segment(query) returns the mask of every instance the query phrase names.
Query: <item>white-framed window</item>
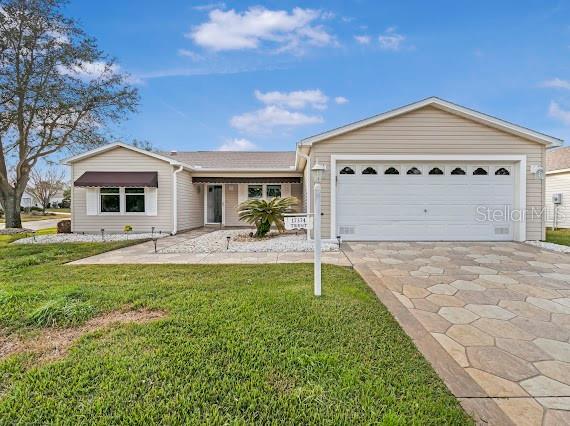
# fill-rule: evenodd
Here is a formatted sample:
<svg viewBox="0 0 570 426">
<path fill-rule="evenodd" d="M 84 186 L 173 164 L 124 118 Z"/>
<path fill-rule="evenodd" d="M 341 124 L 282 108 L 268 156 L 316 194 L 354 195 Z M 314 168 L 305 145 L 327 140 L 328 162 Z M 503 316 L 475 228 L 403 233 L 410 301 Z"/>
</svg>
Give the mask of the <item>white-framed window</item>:
<svg viewBox="0 0 570 426">
<path fill-rule="evenodd" d="M 282 184 L 265 184 L 267 185 L 259 184 L 251 184 L 247 186 L 247 196 L 249 199 L 268 198 L 282 197 Z"/>
<path fill-rule="evenodd" d="M 499 166 L 501 167 L 497 167 L 494 173 L 497 176 L 509 176 L 511 173 L 510 167 L 506 166 Z"/>
<path fill-rule="evenodd" d="M 99 199 L 100 213 L 121 213 L 121 199 L 120 188 L 116 187 L 101 187 L 99 191 Z"/>
<path fill-rule="evenodd" d="M 145 188 L 125 188 L 125 213 L 145 213 Z"/>
<path fill-rule="evenodd" d="M 484 166 L 476 166 L 472 167 L 472 175 L 477 176 L 484 176 L 488 175 L 488 167 Z"/>
<path fill-rule="evenodd" d="M 247 190 L 248 198 L 251 199 L 259 198 L 263 198 L 263 185 L 248 185 Z"/>
<path fill-rule="evenodd" d="M 266 197 L 268 198 L 272 198 L 281 197 L 282 190 L 281 189 L 281 185 L 277 184 L 266 185 Z"/>
</svg>

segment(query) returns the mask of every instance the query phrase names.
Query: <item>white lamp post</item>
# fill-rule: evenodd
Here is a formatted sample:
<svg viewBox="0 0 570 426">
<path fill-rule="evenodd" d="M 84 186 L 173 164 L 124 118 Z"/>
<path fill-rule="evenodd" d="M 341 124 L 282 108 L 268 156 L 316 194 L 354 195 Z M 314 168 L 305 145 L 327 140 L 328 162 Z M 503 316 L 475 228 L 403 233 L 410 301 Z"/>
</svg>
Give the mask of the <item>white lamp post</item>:
<svg viewBox="0 0 570 426">
<path fill-rule="evenodd" d="M 312 168 L 312 174 L 314 178 L 314 218 L 313 222 L 314 228 L 314 292 L 315 296 L 321 296 L 321 181 L 325 168 L 323 165 L 317 163 Z"/>
</svg>

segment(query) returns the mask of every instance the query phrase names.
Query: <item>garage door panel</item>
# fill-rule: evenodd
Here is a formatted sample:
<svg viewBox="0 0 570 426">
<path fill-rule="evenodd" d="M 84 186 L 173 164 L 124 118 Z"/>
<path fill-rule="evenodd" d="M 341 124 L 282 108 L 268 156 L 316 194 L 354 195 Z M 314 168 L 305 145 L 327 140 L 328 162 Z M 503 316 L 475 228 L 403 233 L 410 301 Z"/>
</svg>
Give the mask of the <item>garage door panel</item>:
<svg viewBox="0 0 570 426">
<path fill-rule="evenodd" d="M 491 163 L 483 166 L 490 174 L 480 176 L 471 174 L 478 167 L 468 164 L 459 164 L 452 166 L 436 165 L 445 168 L 446 175 L 429 175 L 425 174 L 435 165 L 418 165 L 423 175 L 365 175 L 359 174 L 362 169 L 354 165 L 355 175 L 337 175 L 337 228 L 341 236 L 346 240 L 513 240 L 513 227 L 511 223 L 482 221 L 483 217 L 478 209 L 502 210 L 513 208 L 515 182 L 514 175 L 498 176 L 493 175 L 495 168 Z M 457 166 L 466 171 L 467 175 L 448 175 Z M 393 165 L 403 173 L 413 166 L 407 165 Z M 372 165 L 381 174 L 388 166 L 379 164 Z"/>
</svg>

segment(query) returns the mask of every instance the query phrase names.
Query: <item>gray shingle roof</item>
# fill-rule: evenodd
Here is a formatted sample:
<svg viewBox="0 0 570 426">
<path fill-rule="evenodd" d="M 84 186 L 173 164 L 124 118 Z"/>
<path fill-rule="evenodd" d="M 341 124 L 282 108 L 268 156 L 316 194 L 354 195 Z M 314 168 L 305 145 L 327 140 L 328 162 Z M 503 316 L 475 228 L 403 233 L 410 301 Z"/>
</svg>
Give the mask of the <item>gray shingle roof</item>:
<svg viewBox="0 0 570 426">
<path fill-rule="evenodd" d="M 250 170 L 261 169 L 289 169 L 294 170 L 295 160 L 295 151 L 253 151 L 247 152 L 239 151 L 200 151 L 188 152 L 180 151 L 175 153 L 169 152 L 160 152 L 161 155 L 171 158 L 193 167 L 197 166 L 206 169 L 246 169 Z"/>
<path fill-rule="evenodd" d="M 546 157 L 546 167 L 547 171 L 551 171 L 570 168 L 570 147 L 563 147 L 554 149 L 550 150 L 547 150 Z"/>
</svg>

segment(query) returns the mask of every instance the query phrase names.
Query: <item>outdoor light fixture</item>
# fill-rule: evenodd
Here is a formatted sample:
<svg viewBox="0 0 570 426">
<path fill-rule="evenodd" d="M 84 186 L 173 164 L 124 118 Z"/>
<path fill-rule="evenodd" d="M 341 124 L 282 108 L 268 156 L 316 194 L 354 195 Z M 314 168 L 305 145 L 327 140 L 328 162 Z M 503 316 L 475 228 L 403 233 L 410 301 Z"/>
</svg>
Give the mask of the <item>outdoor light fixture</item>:
<svg viewBox="0 0 570 426">
<path fill-rule="evenodd" d="M 339 234 L 336 238 L 338 242 L 338 245 L 340 251 L 341 243 L 341 237 Z"/>
<path fill-rule="evenodd" d="M 318 163 L 317 163 L 311 168 L 313 175 L 314 183 L 316 184 L 320 184 L 325 170 L 325 166 Z"/>
<path fill-rule="evenodd" d="M 226 250 L 229 250 L 229 246 L 231 238 L 232 237 L 228 236 L 226 237 L 227 241 L 227 245 Z"/>
<path fill-rule="evenodd" d="M 317 163 L 311 169 L 314 182 L 314 221 L 313 219 L 314 227 L 314 292 L 315 296 L 321 296 L 321 182 L 323 174 L 325 170 L 325 166 Z"/>
<path fill-rule="evenodd" d="M 104 241 L 104 230 L 102 227 L 101 229 L 100 232 L 101 230 L 102 241 Z"/>
<path fill-rule="evenodd" d="M 542 166 L 538 165 L 531 165 L 530 170 L 532 174 L 533 174 L 539 179 L 543 180 L 544 178 L 544 169 Z"/>
<path fill-rule="evenodd" d="M 153 239 L 154 247 L 154 251 L 156 255 L 157 252 L 157 244 L 158 238 L 153 238 L 152 241 Z"/>
<path fill-rule="evenodd" d="M 153 225 L 151 228 L 151 237 L 155 237 L 154 236 L 155 227 Z"/>
</svg>

